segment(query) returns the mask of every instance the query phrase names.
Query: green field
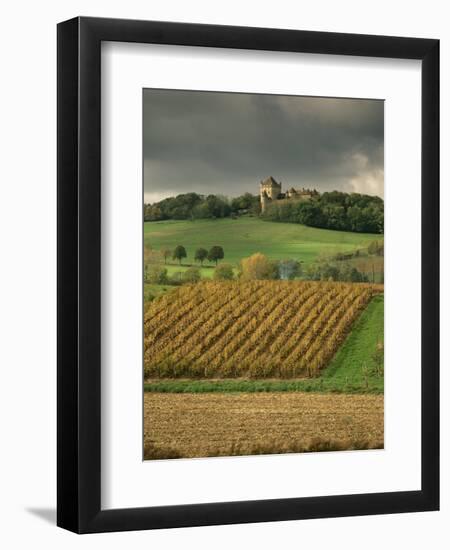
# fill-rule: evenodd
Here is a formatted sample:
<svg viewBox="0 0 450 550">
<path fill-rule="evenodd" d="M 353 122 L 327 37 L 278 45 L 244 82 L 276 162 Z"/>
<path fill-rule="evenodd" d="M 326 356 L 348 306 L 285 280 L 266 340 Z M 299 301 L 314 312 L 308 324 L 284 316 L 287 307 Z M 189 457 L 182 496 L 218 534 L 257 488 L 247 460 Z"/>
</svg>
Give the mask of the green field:
<svg viewBox="0 0 450 550">
<path fill-rule="evenodd" d="M 178 273 L 183 272 L 190 266 L 192 265 L 200 269 L 200 273 L 202 278 L 210 279 L 213 277 L 215 264 L 205 265 L 209 263 L 207 261 L 203 267 L 198 264 L 193 262 L 192 258 L 186 258 L 181 265 L 170 260 L 165 264 L 162 262 L 161 264 L 167 271 L 168 276 L 171 277 Z M 238 270 L 236 268 L 236 275 Z M 226 261 L 226 259 L 223 260 Z"/>
<path fill-rule="evenodd" d="M 237 265 L 241 259 L 260 251 L 272 260 L 293 259 L 309 264 L 321 256 L 327 256 L 366 247 L 372 241 L 383 237 L 379 235 L 337 231 L 309 227 L 298 224 L 267 222 L 255 217 L 243 217 L 236 219 L 226 218 L 211 220 L 175 221 L 145 222 L 144 227 L 144 244 L 153 249 L 167 248 L 172 250 L 178 245 L 183 245 L 187 252 L 187 258 L 182 261 L 186 264 L 194 264 L 194 255 L 197 248 L 202 247 L 208 249 L 215 245 L 222 246 L 226 255 L 223 261 Z M 167 265 L 169 273 L 185 269 L 176 265 Z M 212 269 L 202 268 L 203 277 L 212 276 Z"/>
<path fill-rule="evenodd" d="M 384 390 L 384 381 L 383 372 L 377 370 L 373 357 L 378 342 L 383 341 L 384 327 L 384 295 L 377 295 L 371 301 L 365 310 L 356 321 L 350 333 L 332 360 L 329 366 L 318 377 L 310 379 L 286 380 L 250 380 L 246 379 L 208 380 L 158 380 L 144 384 L 144 391 L 149 392 L 178 393 L 239 392 L 265 392 L 269 391 L 288 392 L 296 391 L 330 393 L 374 393 L 381 394 Z"/>
</svg>

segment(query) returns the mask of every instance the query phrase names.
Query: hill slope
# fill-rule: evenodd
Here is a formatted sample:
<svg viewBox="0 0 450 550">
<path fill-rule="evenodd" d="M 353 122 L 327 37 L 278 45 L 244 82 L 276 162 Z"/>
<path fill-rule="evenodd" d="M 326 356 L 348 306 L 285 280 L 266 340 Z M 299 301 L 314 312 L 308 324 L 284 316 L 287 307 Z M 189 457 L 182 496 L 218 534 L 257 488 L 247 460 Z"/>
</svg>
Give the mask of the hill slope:
<svg viewBox="0 0 450 550">
<path fill-rule="evenodd" d="M 236 219 L 229 218 L 210 220 L 146 222 L 144 226 L 144 244 L 154 249 L 168 248 L 172 250 L 179 244 L 185 246 L 188 256 L 183 263 L 193 263 L 195 250 L 200 247 L 208 249 L 216 244 L 222 246 L 225 252 L 225 262 L 237 263 L 244 257 L 260 252 L 274 260 L 291 258 L 302 261 L 308 264 L 315 260 L 319 254 L 329 255 L 365 247 L 372 241 L 383 237 L 379 235 L 347 232 L 319 229 L 291 223 L 278 223 L 263 221 L 255 217 L 243 217 Z"/>
<path fill-rule="evenodd" d="M 206 282 L 185 286 L 154 301 L 147 310 L 144 323 L 145 348 L 144 353 L 145 376 L 154 378 L 187 377 L 199 378 L 248 376 L 253 378 L 276 377 L 286 378 L 313 374 L 327 365 L 348 333 L 354 321 L 376 293 L 383 290 L 378 285 L 319 282 L 285 281 L 252 281 L 248 282 Z"/>
</svg>

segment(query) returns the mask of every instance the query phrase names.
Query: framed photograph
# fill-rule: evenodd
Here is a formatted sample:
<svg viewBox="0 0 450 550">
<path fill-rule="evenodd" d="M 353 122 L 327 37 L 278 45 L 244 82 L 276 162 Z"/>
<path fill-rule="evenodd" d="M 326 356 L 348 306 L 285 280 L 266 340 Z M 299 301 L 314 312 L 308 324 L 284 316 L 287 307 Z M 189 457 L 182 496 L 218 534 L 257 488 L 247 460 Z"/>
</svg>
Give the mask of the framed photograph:
<svg viewBox="0 0 450 550">
<path fill-rule="evenodd" d="M 81 17 L 58 24 L 58 526 L 83 533 L 438 510 L 439 500 L 439 40 Z"/>
</svg>

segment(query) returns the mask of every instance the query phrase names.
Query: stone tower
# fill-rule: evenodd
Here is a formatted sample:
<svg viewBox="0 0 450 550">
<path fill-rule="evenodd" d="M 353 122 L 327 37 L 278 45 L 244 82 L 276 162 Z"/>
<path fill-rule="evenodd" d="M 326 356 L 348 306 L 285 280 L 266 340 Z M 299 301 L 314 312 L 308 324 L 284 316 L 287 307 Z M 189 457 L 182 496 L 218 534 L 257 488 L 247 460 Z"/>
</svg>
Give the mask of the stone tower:
<svg viewBox="0 0 450 550">
<path fill-rule="evenodd" d="M 268 202 L 278 199 L 281 192 L 281 182 L 279 183 L 271 176 L 265 180 L 260 182 L 260 191 L 261 211 L 264 212 L 267 206 Z"/>
</svg>

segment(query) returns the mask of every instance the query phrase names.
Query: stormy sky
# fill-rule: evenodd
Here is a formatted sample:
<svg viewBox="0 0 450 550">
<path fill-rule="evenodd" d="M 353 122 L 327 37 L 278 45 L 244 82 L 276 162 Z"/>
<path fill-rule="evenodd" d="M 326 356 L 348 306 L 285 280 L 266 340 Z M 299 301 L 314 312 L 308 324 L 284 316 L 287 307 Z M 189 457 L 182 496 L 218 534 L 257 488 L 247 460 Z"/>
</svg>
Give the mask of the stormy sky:
<svg viewBox="0 0 450 550">
<path fill-rule="evenodd" d="M 384 102 L 377 100 L 367 100 L 187 91 L 155 90 L 148 89 L 144 91 L 143 108 L 144 199 L 146 203 L 187 192 L 222 194 L 231 197 L 247 192 L 258 193 L 259 181 L 271 175 L 283 184 L 283 191 L 288 188 L 315 187 L 318 191 L 337 190 L 383 196 L 384 166 Z"/>
</svg>

